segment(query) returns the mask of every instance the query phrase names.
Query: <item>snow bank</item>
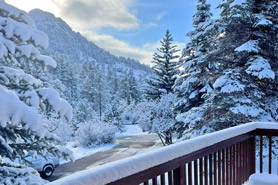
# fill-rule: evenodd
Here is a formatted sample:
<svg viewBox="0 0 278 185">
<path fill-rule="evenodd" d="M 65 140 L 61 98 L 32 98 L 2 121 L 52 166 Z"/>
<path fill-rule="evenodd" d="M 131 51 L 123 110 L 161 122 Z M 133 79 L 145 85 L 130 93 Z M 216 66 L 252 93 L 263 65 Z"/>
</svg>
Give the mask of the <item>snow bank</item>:
<svg viewBox="0 0 278 185">
<path fill-rule="evenodd" d="M 257 173 L 252 175 L 251 174 L 249 182 L 245 185 L 277 185 L 278 183 L 278 176 L 274 174 L 261 173 Z"/>
<path fill-rule="evenodd" d="M 50 185 L 73 185 L 77 184 L 80 185 L 91 184 L 93 183 L 99 185 L 106 184 L 150 168 L 196 151 L 233 137 L 243 134 L 247 133 L 258 128 L 263 129 L 278 129 L 278 123 L 250 123 L 226 129 L 205 135 L 181 142 L 176 144 L 161 148 L 157 149 L 157 150 L 120 160 L 87 170 L 81 171 L 74 174 L 50 183 Z"/>
<path fill-rule="evenodd" d="M 116 138 L 126 137 L 129 136 L 144 135 L 149 135 L 149 133 L 147 132 L 143 132 L 141 127 L 138 125 L 124 125 L 124 132 L 116 132 Z"/>
</svg>

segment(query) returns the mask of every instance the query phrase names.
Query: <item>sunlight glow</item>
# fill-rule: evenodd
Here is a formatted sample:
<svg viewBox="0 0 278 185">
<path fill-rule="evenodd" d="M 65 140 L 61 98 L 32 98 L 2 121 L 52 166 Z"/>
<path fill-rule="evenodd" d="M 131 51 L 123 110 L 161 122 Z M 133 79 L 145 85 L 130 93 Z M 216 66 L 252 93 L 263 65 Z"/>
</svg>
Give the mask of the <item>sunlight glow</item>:
<svg viewBox="0 0 278 185">
<path fill-rule="evenodd" d="M 6 3 L 8 3 L 20 9 L 28 12 L 29 11 L 36 8 L 53 13 L 53 14 L 57 14 L 58 13 L 58 9 L 56 5 L 51 1 L 53 0 L 6 0 Z"/>
</svg>

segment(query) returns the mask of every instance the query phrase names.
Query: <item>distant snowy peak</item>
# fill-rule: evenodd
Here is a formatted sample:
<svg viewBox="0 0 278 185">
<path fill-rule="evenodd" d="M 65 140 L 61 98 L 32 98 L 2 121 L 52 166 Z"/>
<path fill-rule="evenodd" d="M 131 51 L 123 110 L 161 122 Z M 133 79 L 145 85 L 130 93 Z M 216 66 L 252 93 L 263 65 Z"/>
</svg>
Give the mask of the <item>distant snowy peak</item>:
<svg viewBox="0 0 278 185">
<path fill-rule="evenodd" d="M 123 69 L 128 71 L 130 69 L 135 70 L 144 71 L 148 73 L 150 72 L 149 68 L 132 59 L 128 59 L 123 57 L 117 57 L 102 49 L 97 46 L 92 42 L 89 41 L 79 33 L 73 31 L 69 25 L 60 18 L 55 17 L 53 14 L 37 9 L 36 9 L 29 12 L 30 17 L 33 19 L 38 29 L 48 34 L 49 38 L 49 48 L 43 52 L 47 54 L 54 57 L 64 56 L 67 60 L 81 64 L 88 61 L 95 61 L 97 64 L 104 65 L 104 64 L 112 66 Z"/>
<path fill-rule="evenodd" d="M 43 11 L 39 9 L 34 9 L 29 12 L 29 16 L 31 16 L 35 23 L 38 25 L 44 24 L 48 22 L 50 24 L 54 25 L 58 23 L 61 26 L 66 30 L 64 31 L 69 31 L 69 32 L 73 31 L 69 25 L 64 21 L 61 18 L 55 17 L 55 15 L 51 13 L 44 11 Z"/>
<path fill-rule="evenodd" d="M 44 11 L 43 11 L 39 9 L 34 9 L 29 12 L 29 16 L 33 19 L 35 23 L 39 28 L 48 27 L 48 26 L 54 28 L 55 25 L 55 28 L 59 28 L 59 31 L 63 31 L 63 33 L 69 33 L 74 32 L 70 26 L 64 21 L 61 18 L 55 17 L 55 15 L 51 13 Z M 77 34 L 78 34 L 81 36 L 78 32 Z"/>
<path fill-rule="evenodd" d="M 42 19 L 47 20 L 54 20 L 58 19 L 54 16 L 54 14 L 38 9 L 34 9 L 29 12 L 29 16 L 31 16 L 32 17 L 34 21 L 39 20 L 44 20 Z"/>
</svg>

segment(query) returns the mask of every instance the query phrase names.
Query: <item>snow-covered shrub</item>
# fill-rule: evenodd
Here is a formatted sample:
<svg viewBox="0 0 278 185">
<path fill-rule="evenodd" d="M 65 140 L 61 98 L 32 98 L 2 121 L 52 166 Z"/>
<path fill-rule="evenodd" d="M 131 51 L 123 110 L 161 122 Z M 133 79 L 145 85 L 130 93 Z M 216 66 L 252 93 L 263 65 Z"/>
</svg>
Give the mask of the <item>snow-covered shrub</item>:
<svg viewBox="0 0 278 185">
<path fill-rule="evenodd" d="M 163 95 L 161 97 L 157 104 L 156 110 L 155 113 L 155 119 L 153 120 L 152 131 L 152 132 L 157 133 L 162 133 L 171 129 L 175 123 L 175 119 L 174 110 L 173 112 L 174 106 L 175 98 L 174 94 L 170 93 L 169 94 Z"/>
<path fill-rule="evenodd" d="M 84 146 L 90 146 L 97 145 L 106 144 L 114 142 L 115 137 L 115 133 L 116 129 L 114 125 L 108 123 L 103 121 L 99 121 L 98 119 L 93 119 L 93 120 L 82 123 L 79 124 L 79 127 L 76 133 L 77 137 L 79 137 L 79 139 L 80 143 Z"/>
<path fill-rule="evenodd" d="M 138 104 L 134 110 L 134 119 L 138 125 L 142 128 L 143 131 L 146 131 L 151 132 L 152 130 L 152 121 L 154 117 L 157 104 L 157 102 L 153 100 L 149 101 L 145 100 Z"/>
<path fill-rule="evenodd" d="M 35 170 L 31 168 L 25 166 L 19 165 L 15 165 L 9 164 L 3 163 L 5 164 L 0 164 L 0 184 L 11 185 L 21 184 L 24 185 L 24 184 L 31 185 L 39 185 L 46 184 L 48 181 L 41 179 L 39 173 Z"/>
<path fill-rule="evenodd" d="M 67 123 L 68 122 L 64 119 L 59 118 L 57 114 L 53 113 L 55 114 L 51 114 L 51 116 L 47 116 L 43 115 L 42 118 L 42 120 L 45 126 L 48 130 L 49 131 L 54 134 L 60 138 L 61 144 L 65 144 L 68 140 L 73 134 L 74 133 L 72 125 Z"/>
<path fill-rule="evenodd" d="M 137 106 L 133 100 L 130 105 L 127 105 L 125 106 L 123 111 L 121 115 L 121 120 L 124 122 L 122 123 L 126 125 L 129 124 L 136 124 L 137 120 L 136 119 L 136 114 L 135 109 L 136 111 L 136 106 Z"/>
<path fill-rule="evenodd" d="M 173 110 L 174 108 L 175 97 L 174 94 L 170 93 L 169 94 L 165 94 L 161 96 L 160 95 L 160 99 L 151 101 L 144 101 L 138 104 L 138 105 L 135 110 L 135 111 L 137 115 L 135 118 L 142 129 L 151 133 L 157 133 L 164 145 L 165 144 L 172 144 L 172 137 L 173 127 L 175 123 L 175 115 Z"/>
</svg>

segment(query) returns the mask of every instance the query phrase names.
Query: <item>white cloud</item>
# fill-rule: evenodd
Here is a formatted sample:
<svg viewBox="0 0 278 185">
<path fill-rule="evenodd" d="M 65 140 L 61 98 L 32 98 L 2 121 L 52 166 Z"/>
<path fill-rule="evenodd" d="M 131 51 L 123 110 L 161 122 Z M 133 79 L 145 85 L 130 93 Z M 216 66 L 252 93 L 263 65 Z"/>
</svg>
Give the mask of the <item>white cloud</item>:
<svg viewBox="0 0 278 185">
<path fill-rule="evenodd" d="M 118 56 L 130 57 L 138 60 L 142 63 L 150 65 L 152 65 L 152 61 L 153 55 L 161 45 L 160 41 L 158 41 L 154 43 L 148 43 L 144 44 L 142 48 L 134 47 L 129 44 L 126 42 L 115 38 L 110 35 L 100 35 L 96 33 L 92 32 L 82 32 L 82 36 L 83 35 L 88 39 L 93 42 L 100 47 Z M 172 44 L 177 45 L 177 49 L 181 50 L 184 48 L 185 44 L 180 42 L 175 42 Z M 182 51 L 180 51 L 176 54 L 180 55 Z"/>
<path fill-rule="evenodd" d="M 131 13 L 130 9 L 133 5 L 133 0 L 52 0 L 57 6 L 59 10 L 58 14 L 74 27 L 74 29 L 81 30 L 85 30 L 89 28 L 91 29 L 95 29 L 103 27 L 111 27 L 122 30 L 126 30 L 136 28 L 139 26 L 139 22 L 136 16 Z"/>
<path fill-rule="evenodd" d="M 166 11 L 162 11 L 162 12 L 158 14 L 156 18 L 157 18 L 158 21 L 162 19 L 163 17 L 167 15 L 168 12 Z"/>
<path fill-rule="evenodd" d="M 137 19 L 136 15 L 130 9 L 138 2 L 135 0 L 39 0 L 7 0 L 5 1 L 23 10 L 28 11 L 34 8 L 39 8 L 46 11 L 49 11 L 67 22 L 74 30 L 78 31 L 89 40 L 93 42 L 100 47 L 118 56 L 130 57 L 138 60 L 143 63 L 151 65 L 153 54 L 160 45 L 159 41 L 152 43 L 147 43 L 141 48 L 132 46 L 126 42 L 118 39 L 110 35 L 102 35 L 99 28 L 106 27 L 112 27 L 116 29 L 123 30 L 135 29 L 140 27 L 140 29 L 136 29 L 134 34 L 136 34 L 150 28 L 160 26 L 155 23 L 151 22 L 147 24 L 143 24 Z M 167 12 L 161 12 L 157 17 L 157 21 L 167 14 Z M 179 45 L 179 48 L 184 48 L 184 43 L 174 43 Z"/>
<path fill-rule="evenodd" d="M 132 57 L 132 58 L 136 59 L 145 64 L 150 64 L 152 60 L 152 56 L 154 52 L 143 49 L 131 46 L 126 42 L 119 40 L 115 38 L 110 35 L 101 35 L 91 32 L 83 32 L 82 35 L 86 36 L 89 40 L 94 42 L 95 44 L 104 49 L 118 56 Z"/>
<path fill-rule="evenodd" d="M 131 11 L 131 7 L 135 5 L 136 1 L 134 0 L 51 0 L 56 4 L 59 9 L 59 15 L 69 23 L 73 29 L 79 31 L 83 35 L 89 40 L 93 42 L 100 47 L 118 56 L 130 57 L 140 61 L 142 63 L 147 64 L 151 64 L 153 54 L 153 50 L 146 50 L 143 48 L 135 47 L 124 41 L 118 39 L 110 35 L 103 35 L 98 28 L 107 27 L 112 27 L 116 29 L 123 30 L 135 29 L 140 27 L 140 29 L 133 30 L 137 33 L 153 27 L 159 26 L 153 22 L 146 24 L 142 24 L 137 18 Z"/>
</svg>

